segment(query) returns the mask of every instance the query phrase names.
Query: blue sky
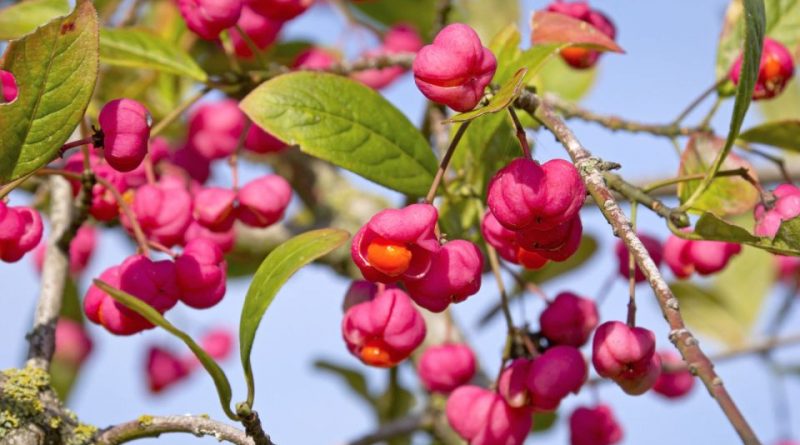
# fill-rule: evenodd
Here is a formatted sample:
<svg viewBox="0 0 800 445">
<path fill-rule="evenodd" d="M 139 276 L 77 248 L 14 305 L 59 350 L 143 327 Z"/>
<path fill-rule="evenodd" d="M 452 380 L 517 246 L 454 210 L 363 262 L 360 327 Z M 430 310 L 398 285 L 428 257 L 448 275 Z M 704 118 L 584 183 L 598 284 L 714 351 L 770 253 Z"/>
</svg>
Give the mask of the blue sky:
<svg viewBox="0 0 800 445">
<path fill-rule="evenodd" d="M 341 299 L 349 283 L 314 265 L 301 271 L 285 286 L 264 319 L 252 354 L 258 389 L 256 406 L 270 435 L 280 444 L 338 444 L 371 430 L 372 414 L 335 379 L 312 368 L 313 359 L 324 358 L 350 366 L 361 366 L 347 352 L 340 337 Z M 667 122 L 713 81 L 716 40 L 727 1 L 629 1 L 613 0 L 592 3 L 615 19 L 626 55 L 606 55 L 601 60 L 598 82 L 583 103 L 590 109 L 650 122 Z M 210 379 L 201 372 L 159 397 L 147 394 L 143 373 L 146 346 L 158 343 L 183 351 L 165 332 L 151 331 L 132 337 L 114 337 L 91 325 L 96 346 L 70 404 L 84 421 L 101 426 L 133 419 L 142 414 L 206 413 L 217 418 L 223 417 Z M 666 402 L 652 394 L 631 398 L 612 384 L 600 386 L 599 399 L 612 406 L 625 431 L 624 444 L 735 443 L 737 438 L 712 399 L 698 385 L 689 397 L 679 402 Z M 573 128 L 585 145 L 597 154 L 624 164 L 623 172 L 633 178 L 651 178 L 674 174 L 678 165 L 670 142 L 647 136 L 612 134 L 595 125 L 574 122 Z M 7 290 L 0 295 L 0 338 L 7 339 L 0 353 L 0 369 L 19 365 L 25 352 L 24 338 L 40 283 L 28 258 L 18 263 L 0 266 L 0 280 Z M 765 443 L 773 442 L 778 435 L 767 369 L 755 358 L 744 358 L 721 364 L 717 369 L 740 407 Z M 495 373 L 505 330 L 500 318 L 481 331 L 474 328 L 477 319 L 496 298 L 495 283 L 487 275 L 480 293 L 454 309 L 459 322 L 465 327 L 490 376 Z M 615 267 L 610 232 L 595 210 L 583 210 L 584 226 L 601 240 L 601 251 L 584 270 L 547 284 L 544 290 L 552 295 L 566 289 L 592 297 Z M 178 308 L 168 315 L 175 323 L 194 334 L 219 324 L 235 328 L 248 281 L 232 280 L 225 300 L 212 310 L 200 311 Z M 344 27 L 340 17 L 324 7 L 317 7 L 291 25 L 284 36 L 309 38 L 328 44 L 339 42 Z M 133 250 L 118 232 L 104 232 L 99 250 L 86 277 L 97 275 L 109 264 L 118 263 Z M 408 75 L 384 93 L 414 121 L 418 121 L 423 99 Z M 639 288 L 640 324 L 655 331 L 660 347 L 668 347 L 667 328 L 648 289 Z M 601 310 L 602 319 L 622 319 L 625 313 L 626 285 L 619 279 Z M 564 415 L 553 432 L 530 437 L 530 444 L 568 444 Z M 536 135 L 537 154 L 545 158 L 564 157 L 564 152 L 548 134 Z M 243 398 L 245 391 L 238 362 L 231 360 L 223 365 L 233 383 L 234 399 Z M 664 239 L 667 235 L 661 221 L 642 210 L 639 225 Z M 592 403 L 588 391 L 564 400 L 562 413 L 569 413 L 578 404 Z M 160 443 L 180 444 L 215 443 L 213 439 L 173 435 Z M 800 398 L 800 379 L 787 379 L 784 389 L 790 401 Z M 728 103 L 713 122 L 717 130 L 726 128 L 730 107 Z M 524 308 L 528 319 L 533 321 L 541 308 L 529 297 Z M 800 347 L 782 349 L 777 356 L 798 361 Z M 547 2 L 525 0 L 524 18 Z M 795 309 L 786 324 L 786 333 L 800 325 L 800 316 Z M 382 371 L 365 370 L 375 387 L 384 380 Z M 245 168 L 244 180 L 264 173 L 264 167 Z M 794 405 L 790 423 L 800 426 L 800 407 Z M 713 351 L 719 348 L 713 341 L 701 337 L 701 345 Z M 217 182 L 228 182 L 227 169 L 217 169 Z M 402 376 L 412 388 L 419 388 L 409 372 Z M 22 203 L 25 197 L 14 194 L 11 202 Z M 764 312 L 768 315 L 775 305 L 771 299 Z M 748 122 L 757 122 L 757 113 L 752 113 Z"/>
</svg>

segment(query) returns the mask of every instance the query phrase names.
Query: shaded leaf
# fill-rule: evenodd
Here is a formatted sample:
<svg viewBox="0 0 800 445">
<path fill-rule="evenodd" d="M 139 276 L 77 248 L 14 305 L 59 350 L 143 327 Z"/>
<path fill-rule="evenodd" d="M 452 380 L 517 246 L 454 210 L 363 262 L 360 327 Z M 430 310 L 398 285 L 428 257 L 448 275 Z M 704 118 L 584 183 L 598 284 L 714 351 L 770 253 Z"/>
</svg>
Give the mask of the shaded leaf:
<svg viewBox="0 0 800 445">
<path fill-rule="evenodd" d="M 76 367 L 73 363 L 63 360 L 58 355 L 54 355 L 49 369 L 52 387 L 58 395 L 60 400 L 67 402 L 79 375 L 80 367 Z M 83 325 L 83 308 L 77 288 L 73 279 L 67 278 L 62 299 L 62 306 L 60 314 L 60 318 L 65 318 L 74 321 Z"/>
<path fill-rule="evenodd" d="M 586 22 L 559 13 L 544 11 L 536 11 L 533 15 L 531 25 L 532 31 L 531 40 L 534 45 L 540 44 L 567 43 L 574 45 L 584 46 L 595 50 L 625 53 L 622 49 L 614 40 Z"/>
<path fill-rule="evenodd" d="M 38 27 L 57 17 L 67 15 L 70 11 L 70 6 L 68 0 L 29 0 L 14 4 L 0 10 L 0 40 L 9 40 L 18 38 L 32 31 Z"/>
<path fill-rule="evenodd" d="M 494 96 L 489 100 L 487 105 L 472 111 L 457 114 L 448 119 L 449 122 L 465 122 L 490 113 L 496 113 L 500 111 L 504 111 L 511 103 L 519 97 L 524 88 L 524 79 L 528 71 L 527 68 L 520 68 L 508 82 L 500 88 Z"/>
<path fill-rule="evenodd" d="M 520 48 L 521 36 L 519 29 L 515 23 L 510 23 L 502 29 L 493 37 L 488 46 L 494 55 L 497 61 L 497 67 L 492 81 L 498 84 L 505 84 L 512 76 L 516 72 L 515 64 L 522 52 Z"/>
<path fill-rule="evenodd" d="M 776 235 L 773 243 L 782 244 L 791 249 L 800 250 L 800 217 L 795 217 L 795 218 L 782 222 Z"/>
<path fill-rule="evenodd" d="M 551 57 L 546 60 L 539 72 L 534 78 L 533 82 L 537 91 L 554 93 L 566 100 L 576 102 L 582 98 L 589 92 L 597 77 L 597 68 L 577 70 L 566 64 L 561 57 Z"/>
<path fill-rule="evenodd" d="M 352 391 L 371 406 L 375 405 L 375 398 L 370 394 L 366 379 L 360 371 L 349 367 L 337 364 L 324 360 L 315 360 L 314 367 L 320 370 L 330 373 L 339 377 L 343 380 Z"/>
<path fill-rule="evenodd" d="M 698 212 L 711 212 L 722 216 L 735 215 L 750 211 L 759 201 L 759 192 L 754 186 L 741 176 L 716 177 L 709 188 L 694 203 L 691 210 Z M 723 140 L 707 134 L 700 134 L 691 136 L 681 158 L 678 176 L 686 176 L 700 174 L 707 174 L 713 161 L 719 154 L 724 144 Z M 722 164 L 723 171 L 745 167 L 756 180 L 755 172 L 749 162 L 734 154 L 729 154 Z M 682 203 L 687 201 L 693 194 L 700 184 L 699 180 L 679 183 L 677 189 L 679 197 Z"/>
<path fill-rule="evenodd" d="M 409 195 L 424 197 L 438 167 L 436 159 L 424 138 L 402 113 L 378 93 L 362 84 L 340 76 L 315 72 L 296 72 L 279 76 L 262 84 L 241 101 L 240 107 L 254 122 L 286 143 L 299 145 L 302 151 L 347 169 L 379 184 Z"/>
<path fill-rule="evenodd" d="M 504 0 L 453 0 L 454 6 L 451 14 L 449 18 L 451 22 L 461 22 L 465 23 L 474 29 L 484 43 L 488 41 L 510 23 L 515 23 L 519 22 L 520 14 L 520 2 Z"/>
<path fill-rule="evenodd" d="M 241 314 L 239 336 L 241 358 L 248 387 L 248 403 L 252 406 L 255 390 L 250 357 L 255 336 L 261 320 L 280 289 L 291 276 L 301 268 L 344 244 L 350 236 L 347 232 L 336 229 L 321 229 L 307 232 L 289 239 L 271 252 L 262 262 L 254 276 L 246 295 Z"/>
<path fill-rule="evenodd" d="M 152 324 L 162 328 L 182 341 L 194 354 L 212 378 L 216 387 L 221 405 L 227 416 L 233 420 L 237 420 L 237 416 L 231 411 L 230 405 L 232 397 L 232 390 L 226 375 L 214 359 L 209 356 L 204 349 L 193 340 L 190 336 L 173 325 L 151 306 L 135 296 L 118 289 L 99 279 L 95 279 L 94 284 L 118 302 L 140 315 Z"/>
<path fill-rule="evenodd" d="M 533 417 L 533 423 L 532 432 L 542 432 L 550 430 L 555 424 L 559 417 L 557 410 L 551 412 L 534 412 Z"/>
<path fill-rule="evenodd" d="M 724 297 L 709 289 L 703 288 L 690 282 L 676 282 L 669 285 L 679 302 L 682 315 L 688 326 L 692 329 L 716 339 L 731 347 L 740 346 L 746 343 L 747 333 L 728 306 Z"/>
<path fill-rule="evenodd" d="M 770 100 L 758 101 L 759 109 L 766 120 L 770 121 L 779 120 L 800 119 L 800 109 L 797 105 L 800 101 L 800 83 L 797 79 L 793 78 L 787 85 L 783 92 L 778 96 Z M 795 58 L 800 61 L 800 52 Z"/>
<path fill-rule="evenodd" d="M 18 84 L 19 94 L 16 100 L 8 104 L 0 105 L 0 182 L 6 182 L 25 175 L 45 165 L 57 156 L 61 147 L 69 137 L 82 118 L 94 89 L 98 67 L 98 39 L 97 16 L 90 0 L 79 1 L 74 12 L 68 16 L 56 19 L 21 39 L 10 42 L 4 57 L 3 69 L 14 73 Z"/>
<path fill-rule="evenodd" d="M 527 270 L 522 274 L 525 281 L 531 282 L 539 284 L 555 279 L 584 265 L 594 254 L 597 250 L 598 246 L 597 241 L 592 237 L 588 235 L 583 235 L 578 251 L 567 260 L 563 262 L 558 262 L 550 261 L 542 268 L 535 270 Z"/>
<path fill-rule="evenodd" d="M 794 119 L 792 120 L 768 122 L 749 129 L 739 135 L 739 138 L 748 142 L 769 145 L 781 148 L 788 150 L 800 152 L 800 120 Z"/>
<path fill-rule="evenodd" d="M 681 311 L 690 327 L 717 339 L 731 347 L 741 346 L 746 343 L 751 336 L 753 328 L 765 299 L 768 295 L 776 277 L 771 254 L 752 247 L 744 247 L 740 254 L 733 257 L 727 267 L 714 277 L 712 285 L 704 287 L 688 282 L 677 282 L 670 285 L 680 303 Z"/>
<path fill-rule="evenodd" d="M 703 237 L 703 239 L 717 241 L 725 241 L 739 243 L 751 243 L 758 242 L 759 238 L 753 235 L 747 230 L 741 227 L 727 222 L 710 213 L 704 213 L 696 223 L 694 233 Z"/>
<path fill-rule="evenodd" d="M 173 74 L 184 76 L 203 82 L 207 79 L 207 75 L 188 54 L 175 44 L 167 41 L 161 37 L 143 29 L 123 28 L 121 29 L 103 29 L 100 33 L 100 56 L 103 63 L 119 66 L 153 69 Z"/>
</svg>

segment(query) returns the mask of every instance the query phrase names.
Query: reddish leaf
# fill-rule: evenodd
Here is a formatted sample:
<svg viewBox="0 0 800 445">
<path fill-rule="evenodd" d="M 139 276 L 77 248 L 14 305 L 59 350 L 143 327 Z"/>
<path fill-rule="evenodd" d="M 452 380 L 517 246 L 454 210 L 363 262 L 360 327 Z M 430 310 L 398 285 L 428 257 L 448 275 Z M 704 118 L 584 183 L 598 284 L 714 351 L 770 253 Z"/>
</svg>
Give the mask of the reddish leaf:
<svg viewBox="0 0 800 445">
<path fill-rule="evenodd" d="M 566 43 L 588 47 L 597 50 L 624 53 L 623 49 L 613 40 L 588 23 L 559 13 L 538 11 L 533 14 L 531 27 L 532 31 L 531 39 L 534 44 Z"/>
</svg>

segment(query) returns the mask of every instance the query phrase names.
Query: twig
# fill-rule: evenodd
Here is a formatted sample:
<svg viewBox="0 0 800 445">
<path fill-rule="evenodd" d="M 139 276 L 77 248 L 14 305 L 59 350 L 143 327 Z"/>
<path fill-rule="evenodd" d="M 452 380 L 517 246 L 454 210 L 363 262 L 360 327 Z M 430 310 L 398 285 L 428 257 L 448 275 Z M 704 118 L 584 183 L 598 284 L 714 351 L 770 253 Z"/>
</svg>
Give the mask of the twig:
<svg viewBox="0 0 800 445">
<path fill-rule="evenodd" d="M 434 25 L 431 31 L 431 36 L 436 35 L 443 28 L 447 25 L 448 21 L 448 17 L 452 9 L 452 0 L 438 0 L 436 4 L 436 12 L 434 21 Z"/>
<path fill-rule="evenodd" d="M 166 433 L 186 433 L 198 436 L 208 436 L 213 437 L 220 441 L 225 441 L 238 445 L 255 445 L 254 439 L 247 437 L 245 432 L 224 423 L 201 416 L 143 416 L 138 419 L 110 427 L 101 432 L 96 438 L 96 444 L 101 445 L 117 445 L 143 438 L 156 437 Z"/>
<path fill-rule="evenodd" d="M 37 304 L 32 332 L 28 334 L 29 348 L 27 365 L 42 369 L 48 370 L 55 348 L 55 329 L 57 320 L 61 310 L 62 300 L 66 281 L 69 271 L 69 258 L 68 247 L 64 250 L 62 238 L 68 231 L 72 215 L 72 189 L 68 181 L 62 177 L 54 176 L 49 179 L 51 195 L 51 206 L 50 215 L 52 231 L 46 248 L 41 280 L 42 286 Z"/>
<path fill-rule="evenodd" d="M 362 57 L 351 62 L 343 61 L 337 63 L 324 70 L 324 71 L 336 74 L 345 75 L 360 71 L 375 69 L 381 69 L 393 67 L 400 67 L 406 69 L 411 69 L 413 62 L 416 53 L 403 52 L 401 53 L 383 54 L 369 57 Z"/>
<path fill-rule="evenodd" d="M 531 158 L 531 149 L 527 137 L 527 135 L 516 113 L 512 107 L 507 107 L 508 111 L 511 117 L 516 131 L 516 135 L 518 139 L 525 158 Z"/>
<path fill-rule="evenodd" d="M 545 94 L 543 98 L 543 103 L 555 109 L 567 119 L 577 118 L 583 120 L 596 123 L 601 125 L 612 131 L 625 131 L 633 133 L 647 133 L 659 136 L 672 137 L 689 135 L 698 130 L 692 128 L 682 127 L 676 124 L 669 124 L 665 125 L 641 123 L 629 120 L 618 116 L 610 115 L 603 115 L 596 113 L 564 100 L 556 95 L 550 94 Z"/>
<path fill-rule="evenodd" d="M 704 91 L 685 108 L 678 116 L 673 122 L 675 125 L 679 125 L 685 118 L 711 94 L 714 93 L 721 84 L 727 81 L 727 77 L 716 82 Z"/>
<path fill-rule="evenodd" d="M 489 258 L 489 262 L 497 284 L 501 299 L 501 305 L 502 309 L 509 333 L 511 333 L 514 329 L 514 325 L 509 306 L 509 301 L 500 270 L 499 262 L 496 250 L 487 242 L 485 244 Z"/>
<path fill-rule="evenodd" d="M 651 196 L 642 189 L 624 180 L 621 176 L 608 172 L 604 172 L 603 176 L 606 182 L 611 189 L 621 194 L 629 200 L 638 202 L 647 207 L 660 216 L 671 221 L 675 225 L 681 228 L 688 227 L 690 223 L 687 213 L 666 206 L 663 202 Z"/>
<path fill-rule="evenodd" d="M 433 180 L 425 199 L 425 202 L 432 203 L 436 195 L 444 175 L 454 152 L 463 135 L 472 121 L 467 121 L 460 125 L 449 146 L 447 151 L 442 159 L 438 170 Z"/>
<path fill-rule="evenodd" d="M 211 90 L 210 86 L 203 89 L 191 96 L 161 120 L 151 129 L 150 136 L 152 138 L 158 135 L 165 130 L 167 126 L 177 119 L 184 112 L 191 106 Z"/>
<path fill-rule="evenodd" d="M 613 229 L 615 235 L 621 238 L 651 285 L 663 313 L 671 329 L 669 336 L 672 342 L 680 352 L 694 374 L 702 380 L 710 394 L 716 401 L 742 440 L 747 445 L 761 444 L 759 440 L 727 391 L 721 379 L 714 370 L 711 362 L 699 346 L 699 342 L 686 327 L 681 315 L 678 302 L 636 233 L 631 228 L 629 220 L 622 211 L 610 189 L 606 185 L 601 171 L 597 166 L 599 160 L 592 157 L 589 151 L 584 148 L 564 122 L 547 106 L 540 106 L 538 98 L 529 92 L 524 94 L 514 103 L 520 108 L 534 112 L 539 108 L 539 112 L 536 116 L 556 137 L 561 142 L 578 169 L 588 190 L 598 207 Z"/>
<path fill-rule="evenodd" d="M 391 439 L 406 436 L 420 430 L 426 429 L 432 426 L 433 422 L 431 415 L 425 413 L 423 414 L 412 414 L 384 424 L 379 427 L 374 431 L 359 438 L 349 442 L 348 445 L 370 445 L 387 441 Z"/>
</svg>

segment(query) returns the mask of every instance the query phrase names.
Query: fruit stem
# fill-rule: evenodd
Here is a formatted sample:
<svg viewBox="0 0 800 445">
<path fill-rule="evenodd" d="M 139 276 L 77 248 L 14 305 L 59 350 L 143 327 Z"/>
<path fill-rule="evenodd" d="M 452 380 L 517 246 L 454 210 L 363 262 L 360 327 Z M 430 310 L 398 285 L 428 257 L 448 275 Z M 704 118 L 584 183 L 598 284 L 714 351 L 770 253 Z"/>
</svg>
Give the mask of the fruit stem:
<svg viewBox="0 0 800 445">
<path fill-rule="evenodd" d="M 427 194 L 425 200 L 426 203 L 431 204 L 435 198 L 438 189 L 441 184 L 443 178 L 454 152 L 462 137 L 472 121 L 466 121 L 460 125 L 440 163 L 440 165 Z"/>
</svg>

